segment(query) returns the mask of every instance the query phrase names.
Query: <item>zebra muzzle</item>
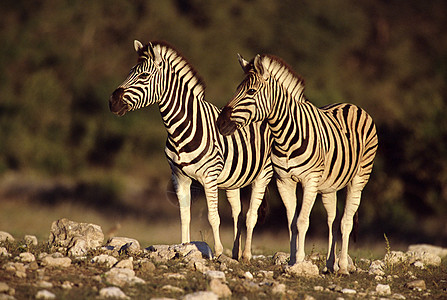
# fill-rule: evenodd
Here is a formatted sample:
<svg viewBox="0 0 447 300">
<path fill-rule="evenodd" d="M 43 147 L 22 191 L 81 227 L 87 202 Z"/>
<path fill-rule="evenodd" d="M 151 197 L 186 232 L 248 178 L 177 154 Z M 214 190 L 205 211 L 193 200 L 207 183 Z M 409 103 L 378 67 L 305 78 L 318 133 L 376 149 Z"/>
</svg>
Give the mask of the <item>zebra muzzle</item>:
<svg viewBox="0 0 447 300">
<path fill-rule="evenodd" d="M 119 116 L 123 116 L 129 109 L 129 108 L 128 104 L 124 101 L 123 97 L 124 93 L 124 89 L 120 88 L 117 88 L 113 93 L 109 100 L 109 108 L 111 112 Z"/>
<path fill-rule="evenodd" d="M 238 128 L 238 124 L 235 122 L 231 120 L 231 117 L 232 109 L 233 108 L 225 106 L 219 115 L 219 116 L 216 123 L 219 131 L 222 135 L 230 135 L 234 133 L 234 131 Z"/>
</svg>

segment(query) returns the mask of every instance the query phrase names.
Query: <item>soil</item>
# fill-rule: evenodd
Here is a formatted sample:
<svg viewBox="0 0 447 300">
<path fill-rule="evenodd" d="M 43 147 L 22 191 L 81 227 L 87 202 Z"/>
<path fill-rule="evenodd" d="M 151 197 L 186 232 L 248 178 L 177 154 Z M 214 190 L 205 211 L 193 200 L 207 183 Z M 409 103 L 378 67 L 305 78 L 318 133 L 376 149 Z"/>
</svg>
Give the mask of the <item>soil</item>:
<svg viewBox="0 0 447 300">
<path fill-rule="evenodd" d="M 239 262 L 225 265 L 221 259 L 208 260 L 206 265 L 209 269 L 224 271 L 226 276 L 226 282 L 232 293 L 231 299 L 313 299 L 334 299 L 341 297 L 348 299 L 361 298 L 372 299 L 386 297 L 393 299 L 447 299 L 447 260 L 443 260 L 441 266 L 421 268 L 406 264 L 385 268 L 385 275 L 380 277 L 368 274 L 369 262 L 366 260 L 354 259 L 358 270 L 348 276 L 333 274 L 321 274 L 325 261 L 324 255 L 313 253 L 311 257 L 320 270 L 320 275 L 314 278 L 292 277 L 284 271 L 285 265 L 275 265 L 271 256 L 258 255 L 249 263 Z M 9 287 L 8 293 L 17 299 L 34 299 L 39 291 L 45 289 L 56 295 L 56 299 L 98 299 L 99 291 L 108 286 L 103 275 L 110 269 L 90 261 L 93 257 L 100 254 L 99 250 L 93 251 L 84 259 L 74 259 L 70 267 L 64 268 L 51 268 L 41 266 L 38 258 L 35 263 L 26 263 L 26 278 L 20 278 L 13 272 L 7 271 L 4 267 L 7 262 L 17 262 L 16 257 L 23 252 L 32 252 L 37 259 L 41 252 L 50 252 L 48 245 L 42 243 L 37 246 L 27 246 L 20 242 L 6 243 L 0 245 L 6 248 L 10 256 L 0 256 L 0 282 L 6 283 Z M 180 298 L 193 292 L 209 290 L 209 281 L 203 273 L 189 268 L 182 258 L 177 257 L 166 262 L 154 262 L 156 270 L 148 270 L 135 264 L 135 274 L 147 283 L 120 287 L 125 294 L 132 299 L 147 299 L 158 297 Z M 406 284 L 420 278 L 425 281 L 426 289 L 418 290 L 409 288 Z M 380 296 L 375 292 L 378 284 L 390 285 L 391 295 Z M 274 293 L 274 287 L 282 283 L 286 287 L 284 293 Z M 133 256 L 135 261 L 149 256 L 145 253 Z M 45 288 L 39 283 L 43 281 L 51 283 L 51 287 Z M 177 287 L 182 290 L 170 290 L 163 287 L 167 285 Z M 117 259 L 121 260 L 127 258 L 128 254 L 121 254 Z M 245 272 L 250 272 L 254 277 L 247 280 Z M 356 294 L 348 294 L 344 289 L 354 290 Z M 168 274 L 182 274 L 178 276 L 168 276 Z"/>
</svg>

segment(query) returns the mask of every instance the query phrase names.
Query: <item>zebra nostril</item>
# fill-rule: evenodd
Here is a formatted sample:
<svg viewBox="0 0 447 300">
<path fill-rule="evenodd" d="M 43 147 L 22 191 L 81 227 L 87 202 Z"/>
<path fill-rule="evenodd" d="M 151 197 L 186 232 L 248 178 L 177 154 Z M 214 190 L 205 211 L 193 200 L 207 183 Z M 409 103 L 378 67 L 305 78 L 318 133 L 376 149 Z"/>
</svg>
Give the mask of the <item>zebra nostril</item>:
<svg viewBox="0 0 447 300">
<path fill-rule="evenodd" d="M 117 88 L 113 93 L 111 99 L 112 100 L 113 98 L 113 101 L 117 101 L 121 99 L 123 97 L 124 93 L 124 89 L 122 88 Z"/>
<path fill-rule="evenodd" d="M 129 109 L 128 105 L 123 101 L 124 89 L 122 88 L 117 88 L 112 94 L 109 100 L 109 107 L 110 111 L 120 116 L 124 115 Z"/>
</svg>

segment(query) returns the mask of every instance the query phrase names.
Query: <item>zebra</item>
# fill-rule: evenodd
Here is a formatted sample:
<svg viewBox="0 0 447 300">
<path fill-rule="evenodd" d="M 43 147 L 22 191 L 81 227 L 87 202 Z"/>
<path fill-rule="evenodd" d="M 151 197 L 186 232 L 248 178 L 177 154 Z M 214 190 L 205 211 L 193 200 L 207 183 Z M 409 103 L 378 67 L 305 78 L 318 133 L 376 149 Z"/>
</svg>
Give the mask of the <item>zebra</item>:
<svg viewBox="0 0 447 300">
<path fill-rule="evenodd" d="M 138 55 L 138 61 L 125 80 L 113 93 L 109 101 L 109 109 L 120 117 L 127 112 L 145 107 L 157 103 L 167 132 L 165 152 L 172 172 L 172 179 L 176 194 L 179 200 L 181 223 L 181 235 L 182 243 L 190 242 L 190 208 L 191 202 L 190 187 L 193 180 L 197 180 L 204 188 L 208 211 L 208 219 L 213 231 L 215 255 L 219 256 L 223 251 L 219 233 L 220 218 L 218 214 L 218 188 L 224 189 L 231 206 L 234 223 L 234 237 L 233 258 L 250 260 L 253 229 L 257 221 L 259 207 L 263 200 L 265 190 L 273 175 L 270 153 L 272 140 L 270 130 L 266 122 L 254 124 L 238 131 L 231 137 L 220 135 L 215 124 L 220 110 L 211 103 L 205 101 L 205 85 L 191 64 L 171 45 L 163 41 L 153 41 L 144 46 L 140 41 L 134 40 L 134 48 Z M 241 211 L 240 193 L 239 189 L 251 184 L 252 192 L 246 219 L 247 233 L 244 250 L 241 256 L 240 235 L 238 231 L 238 222 Z"/>
<path fill-rule="evenodd" d="M 322 195 L 322 200 L 328 216 L 329 242 L 325 271 L 337 271 L 343 274 L 348 274 L 348 248 L 349 238 L 353 225 L 353 219 L 360 203 L 361 193 L 369 179 L 378 145 L 378 139 L 375 125 L 372 119 L 363 109 L 349 103 L 340 103 L 318 108 L 308 101 L 304 95 L 304 80 L 299 76 L 281 59 L 272 55 L 258 54 L 249 63 L 239 55 L 239 61 L 246 75 L 238 87 L 234 96 L 222 110 L 218 120 L 218 128 L 222 134 L 227 135 L 257 122 L 267 120 L 272 131 L 273 140 L 272 149 L 272 161 L 274 170 L 277 175 L 277 187 L 287 212 L 291 252 L 291 264 L 303 261 L 305 257 L 304 245 L 305 237 L 309 224 L 309 215 L 318 193 Z M 341 222 L 342 242 L 341 253 L 337 267 L 335 253 L 335 238 L 332 227 L 336 214 L 336 192 L 347 186 L 347 198 L 343 217 Z M 296 210 L 296 187 L 299 182 L 303 188 L 303 202 L 298 217 Z"/>
</svg>

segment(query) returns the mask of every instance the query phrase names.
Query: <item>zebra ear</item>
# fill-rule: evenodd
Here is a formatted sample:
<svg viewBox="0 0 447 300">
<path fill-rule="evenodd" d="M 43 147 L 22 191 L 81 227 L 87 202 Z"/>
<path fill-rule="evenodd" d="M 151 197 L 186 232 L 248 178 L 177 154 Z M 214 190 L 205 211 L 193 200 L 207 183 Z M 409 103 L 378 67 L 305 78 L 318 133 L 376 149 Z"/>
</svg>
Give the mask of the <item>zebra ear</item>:
<svg viewBox="0 0 447 300">
<path fill-rule="evenodd" d="M 238 54 L 238 60 L 244 72 L 247 73 L 249 70 L 249 62 L 247 61 L 238 53 L 237 56 Z"/>
<path fill-rule="evenodd" d="M 143 48 L 143 44 L 139 41 L 138 40 L 134 40 L 134 47 L 136 52 L 138 52 Z"/>
<path fill-rule="evenodd" d="M 159 52 L 155 49 L 153 47 L 151 43 L 149 43 L 148 46 L 148 50 L 150 53 L 153 59 L 156 64 L 157 65 L 161 65 L 162 62 L 162 58 Z"/>
<path fill-rule="evenodd" d="M 254 59 L 254 66 L 257 73 L 262 76 L 264 80 L 267 80 L 269 76 L 268 72 L 267 71 L 264 67 L 262 63 L 262 62 L 261 58 L 259 54 L 257 54 Z"/>
</svg>

